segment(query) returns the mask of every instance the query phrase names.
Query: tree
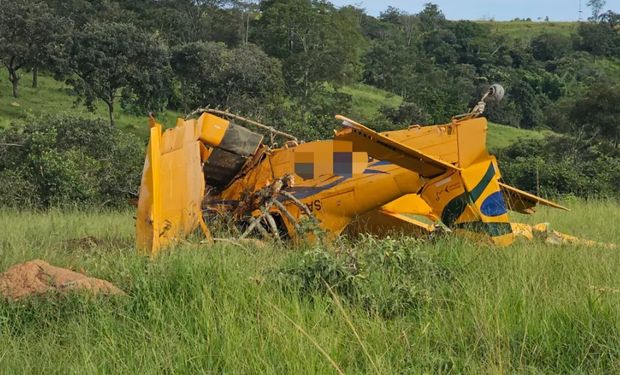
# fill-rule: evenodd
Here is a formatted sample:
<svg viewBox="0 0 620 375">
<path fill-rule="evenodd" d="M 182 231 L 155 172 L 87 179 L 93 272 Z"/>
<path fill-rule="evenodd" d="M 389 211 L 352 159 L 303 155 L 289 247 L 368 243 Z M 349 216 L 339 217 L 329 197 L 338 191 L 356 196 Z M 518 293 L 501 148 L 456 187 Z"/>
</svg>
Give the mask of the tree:
<svg viewBox="0 0 620 375">
<path fill-rule="evenodd" d="M 592 15 L 591 20 L 596 21 L 598 20 L 601 14 L 602 10 L 606 3 L 606 1 L 604 0 L 588 0 L 587 5 L 587 6 L 591 8 L 592 12 Z"/>
<path fill-rule="evenodd" d="M 119 4 L 125 14 L 118 18 L 112 18 L 118 22 L 131 23 L 141 28 L 159 34 L 171 45 L 203 41 L 212 41 L 223 42 L 230 46 L 234 46 L 246 43 L 251 21 L 256 17 L 256 1 L 226 0 L 115 0 L 113 4 Z"/>
<path fill-rule="evenodd" d="M 541 99 L 542 95 L 537 95 L 537 93 L 531 85 L 527 82 L 517 78 L 517 82 L 509 87 L 507 91 L 509 100 L 515 103 L 521 117 L 519 125 L 524 128 L 530 129 L 542 125 L 544 117 L 539 103 Z"/>
<path fill-rule="evenodd" d="M 610 57 L 615 56 L 620 56 L 620 34 L 612 26 L 612 24 L 603 22 L 599 23 L 580 23 L 577 32 L 578 38 L 576 41 L 576 45 L 577 49 L 588 52 L 597 56 L 606 56 Z"/>
<path fill-rule="evenodd" d="M 248 114 L 256 115 L 264 107 L 272 103 L 280 97 L 283 91 L 283 80 L 279 61 L 268 56 L 255 45 L 250 45 L 229 49 L 222 43 L 203 42 L 195 42 L 182 45 L 172 49 L 171 64 L 180 84 L 180 100 L 182 108 L 187 112 L 198 107 L 207 106 L 228 108 Z"/>
<path fill-rule="evenodd" d="M 608 25 L 610 28 L 615 29 L 620 25 L 620 14 L 614 12 L 610 10 L 607 11 L 600 16 L 600 22 Z"/>
<path fill-rule="evenodd" d="M 285 78 L 291 94 L 307 99 L 313 90 L 326 81 L 337 83 L 351 82 L 357 75 L 361 50 L 362 36 L 357 16 L 346 9 L 338 10 L 330 3 L 318 0 L 266 0 L 261 3 L 261 15 L 256 28 L 256 38 L 260 46 L 269 54 L 282 60 Z"/>
<path fill-rule="evenodd" d="M 576 127 L 575 132 L 581 138 L 588 138 L 592 140 L 596 139 L 610 143 L 615 147 L 620 146 L 620 125 L 617 120 L 620 116 L 620 85 L 614 85 L 607 82 L 600 82 L 590 87 L 587 93 L 580 99 L 576 101 L 571 112 L 571 117 Z"/>
<path fill-rule="evenodd" d="M 8 72 L 9 80 L 12 85 L 12 93 L 14 97 L 18 97 L 18 86 L 21 76 L 18 71 L 26 64 L 26 57 L 28 50 L 28 16 L 29 10 L 26 2 L 20 1 L 0 0 L 0 58 Z"/>
<path fill-rule="evenodd" d="M 30 28 L 29 49 L 27 57 L 27 66 L 32 70 L 32 87 L 37 89 L 38 75 L 39 69 L 43 67 L 57 72 L 62 69 L 66 58 L 64 48 L 66 42 L 73 25 L 71 20 L 63 17 L 55 16 L 49 9 L 45 9 L 37 18 L 32 20 Z"/>
<path fill-rule="evenodd" d="M 7 70 L 12 87 L 13 96 L 18 98 L 18 86 L 21 78 L 20 69 L 27 67 L 33 68 L 33 86 L 36 86 L 36 72 L 43 63 L 52 63 L 62 49 L 62 44 L 66 35 L 66 31 L 70 26 L 70 21 L 53 15 L 45 3 L 33 0 L 0 0 L 0 60 Z"/>
<path fill-rule="evenodd" d="M 40 208 L 58 205 L 90 205 L 123 206 L 127 204 L 129 198 L 136 198 L 143 164 L 144 142 L 131 134 L 110 126 L 106 121 L 55 114 L 32 118 L 24 122 L 17 122 L 4 129 L 0 129 L 0 144 L 19 143 L 19 147 L 0 147 L 0 206 L 5 205 L 21 208 L 27 207 Z"/>
<path fill-rule="evenodd" d="M 110 124 L 114 124 L 114 108 L 117 98 L 122 97 L 124 106 L 143 112 L 159 110 L 163 108 L 170 90 L 170 68 L 167 48 L 153 36 L 131 25 L 119 23 L 93 23 L 85 26 L 83 31 L 76 33 L 68 48 L 68 66 L 72 75 L 67 81 L 84 100 L 87 107 L 92 110 L 95 106 L 96 99 L 100 99 L 107 105 Z"/>
<path fill-rule="evenodd" d="M 571 51 L 571 41 L 569 37 L 555 33 L 544 33 L 535 37 L 530 44 L 534 58 L 543 61 L 554 60 L 564 56 Z"/>
<path fill-rule="evenodd" d="M 133 16 L 131 10 L 125 9 L 121 9 L 121 0 L 112 1 L 106 0 L 43 0 L 53 11 L 53 13 L 60 17 L 71 20 L 76 29 L 81 29 L 87 24 L 95 20 L 118 21 L 123 17 L 126 19 Z M 136 3 L 141 1 L 135 0 Z"/>
<path fill-rule="evenodd" d="M 446 21 L 444 14 L 441 11 L 436 4 L 430 3 L 424 3 L 425 7 L 418 15 L 422 31 L 426 32 L 430 32 L 441 28 L 445 25 Z"/>
</svg>

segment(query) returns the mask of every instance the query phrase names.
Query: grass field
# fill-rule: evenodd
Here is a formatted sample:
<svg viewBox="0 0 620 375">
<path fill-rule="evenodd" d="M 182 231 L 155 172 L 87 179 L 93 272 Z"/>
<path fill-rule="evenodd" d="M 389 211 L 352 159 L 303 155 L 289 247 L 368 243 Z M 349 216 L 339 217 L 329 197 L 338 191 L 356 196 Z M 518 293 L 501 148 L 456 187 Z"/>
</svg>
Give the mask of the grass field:
<svg viewBox="0 0 620 375">
<path fill-rule="evenodd" d="M 350 116 L 363 120 L 373 118 L 382 106 L 395 108 L 399 107 L 403 100 L 400 96 L 391 93 L 365 84 L 356 84 L 344 87 L 339 90 L 346 94 L 351 95 L 353 112 Z"/>
<path fill-rule="evenodd" d="M 204 246 L 185 245 L 151 262 L 134 254 L 132 212 L 109 213 L 13 212 L 0 212 L 1 270 L 22 261 L 38 258 L 112 281 L 128 293 L 127 297 L 54 296 L 16 303 L 0 302 L 0 367 L 3 373 L 306 373 L 517 373 L 539 374 L 554 373 L 620 373 L 620 251 L 579 247 L 552 247 L 524 242 L 502 250 L 457 240 L 423 243 L 404 237 L 385 240 L 368 239 L 337 244 L 328 251 L 321 247 L 291 248 L 279 244 L 262 248 L 224 244 Z M 558 211 L 543 210 L 527 220 L 553 222 L 557 229 L 601 241 L 620 243 L 620 204 L 613 201 L 580 202 L 566 202 L 574 210 L 565 214 Z M 73 239 L 91 237 L 90 246 Z M 322 280 L 333 286 L 331 293 Z"/>
<path fill-rule="evenodd" d="M 25 75 L 20 82 L 20 95 L 17 99 L 10 95 L 10 84 L 5 80 L 0 80 L 0 128 L 8 126 L 13 122 L 46 113 L 54 113 L 59 114 L 63 113 L 76 114 L 88 118 L 101 118 L 107 121 L 108 115 L 106 105 L 99 105 L 94 113 L 89 112 L 83 104 L 75 104 L 76 97 L 71 94 L 71 89 L 65 84 L 45 75 L 40 76 L 37 89 L 31 88 L 29 76 Z M 148 133 L 148 126 L 146 117 L 132 115 L 123 112 L 118 104 L 115 109 L 115 121 L 118 127 L 146 137 Z M 167 124 L 174 124 L 179 114 L 171 111 L 157 114 L 158 119 Z"/>
<path fill-rule="evenodd" d="M 478 22 L 490 25 L 494 33 L 508 36 L 512 38 L 528 42 L 534 37 L 543 33 L 553 33 L 568 36 L 576 32 L 578 26 L 578 22 L 557 22 L 553 21 L 547 22 L 540 21 L 536 22 L 532 21 L 478 21 Z"/>
</svg>

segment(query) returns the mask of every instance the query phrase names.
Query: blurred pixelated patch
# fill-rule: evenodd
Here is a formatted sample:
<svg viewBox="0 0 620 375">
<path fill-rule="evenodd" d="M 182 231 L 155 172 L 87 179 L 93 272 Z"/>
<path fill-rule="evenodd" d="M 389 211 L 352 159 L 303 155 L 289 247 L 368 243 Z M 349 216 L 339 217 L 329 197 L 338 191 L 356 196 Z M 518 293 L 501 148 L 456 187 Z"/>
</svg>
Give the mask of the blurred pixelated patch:
<svg viewBox="0 0 620 375">
<path fill-rule="evenodd" d="M 295 152 L 295 173 L 304 179 L 314 179 L 314 152 Z"/>
<path fill-rule="evenodd" d="M 295 153 L 295 173 L 303 179 L 312 179 L 327 175 L 336 175 L 346 177 L 351 177 L 357 174 L 363 174 L 368 164 L 368 155 L 364 152 L 354 152 L 350 142 L 342 141 L 336 141 L 307 145 L 298 148 Z"/>
</svg>

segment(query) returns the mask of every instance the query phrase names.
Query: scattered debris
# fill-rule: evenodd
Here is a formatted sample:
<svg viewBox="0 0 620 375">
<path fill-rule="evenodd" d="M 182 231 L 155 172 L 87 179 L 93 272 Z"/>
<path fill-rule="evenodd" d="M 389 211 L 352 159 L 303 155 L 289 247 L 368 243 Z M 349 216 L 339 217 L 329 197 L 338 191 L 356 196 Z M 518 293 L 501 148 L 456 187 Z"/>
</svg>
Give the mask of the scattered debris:
<svg viewBox="0 0 620 375">
<path fill-rule="evenodd" d="M 42 260 L 38 259 L 12 266 L 5 272 L 0 275 L 0 295 L 8 299 L 17 300 L 35 295 L 45 294 L 51 292 L 58 292 L 63 293 L 71 291 L 85 290 L 94 294 L 113 295 L 125 295 L 125 293 L 109 282 L 104 280 L 88 277 L 80 273 L 58 267 L 53 266 Z"/>
</svg>

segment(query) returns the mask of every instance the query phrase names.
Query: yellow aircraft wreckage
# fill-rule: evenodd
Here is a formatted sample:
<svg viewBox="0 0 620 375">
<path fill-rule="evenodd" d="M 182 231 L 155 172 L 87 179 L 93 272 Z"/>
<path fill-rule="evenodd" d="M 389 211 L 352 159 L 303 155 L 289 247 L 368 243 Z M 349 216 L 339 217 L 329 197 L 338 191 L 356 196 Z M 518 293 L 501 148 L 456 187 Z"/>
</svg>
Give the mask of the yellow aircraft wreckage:
<svg viewBox="0 0 620 375">
<path fill-rule="evenodd" d="M 494 85 L 470 113 L 454 117 L 451 123 L 432 126 L 411 126 L 402 130 L 378 133 L 348 118 L 335 116 L 343 124 L 332 139 L 303 143 L 291 136 L 269 128 L 272 138 L 279 136 L 288 138 L 282 147 L 267 146 L 263 135 L 236 124 L 233 120 L 245 121 L 263 128 L 260 124 L 220 111 L 203 109 L 197 119 L 179 119 L 175 127 L 164 131 L 154 118 L 150 119 L 150 135 L 139 198 L 137 220 L 137 248 L 152 255 L 186 237 L 199 228 L 210 239 L 209 223 L 225 214 L 235 224 L 242 238 L 253 236 L 293 240 L 315 236 L 316 231 L 307 229 L 319 227 L 328 238 L 342 234 L 371 233 L 379 235 L 397 231 L 419 236 L 440 232 L 459 234 L 504 246 L 511 244 L 516 237 L 543 237 L 550 243 L 572 243 L 582 241 L 545 228 L 510 222 L 509 211 L 529 213 L 539 204 L 560 209 L 564 207 L 503 183 L 496 159 L 486 150 L 487 120 L 481 116 L 487 100 L 502 99 L 503 87 Z"/>
</svg>

